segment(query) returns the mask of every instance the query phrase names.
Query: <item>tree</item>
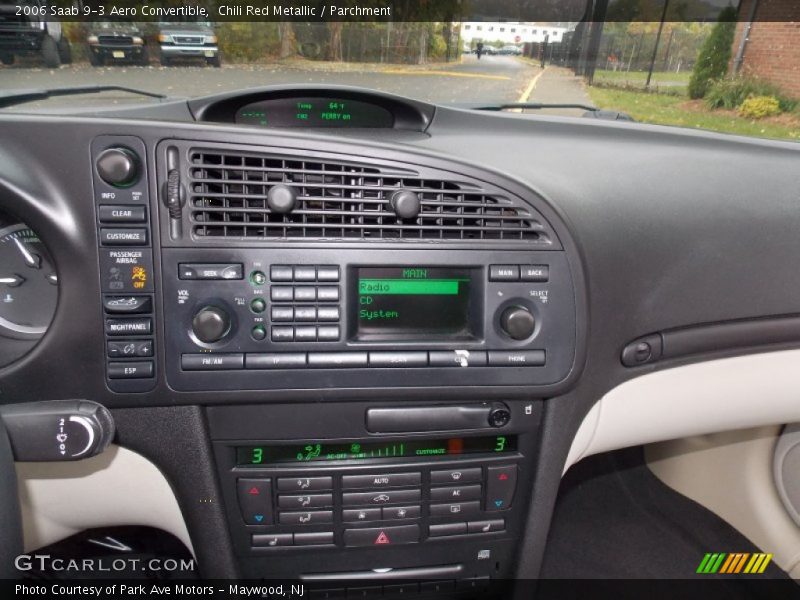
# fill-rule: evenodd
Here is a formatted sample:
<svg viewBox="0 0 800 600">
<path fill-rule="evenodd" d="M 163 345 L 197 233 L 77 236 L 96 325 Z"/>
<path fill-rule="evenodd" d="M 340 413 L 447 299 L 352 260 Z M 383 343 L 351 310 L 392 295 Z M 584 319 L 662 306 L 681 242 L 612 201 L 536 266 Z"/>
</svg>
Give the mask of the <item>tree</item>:
<svg viewBox="0 0 800 600">
<path fill-rule="evenodd" d="M 717 22 L 701 48 L 688 86 L 689 96 L 694 99 L 704 97 L 713 82 L 722 78 L 726 74 L 731 56 L 736 25 L 737 11 L 732 7 L 727 7 L 721 11 Z"/>
<path fill-rule="evenodd" d="M 284 59 L 292 57 L 297 55 L 297 42 L 292 21 L 279 21 L 279 28 L 280 45 L 279 54 L 279 58 Z"/>
</svg>

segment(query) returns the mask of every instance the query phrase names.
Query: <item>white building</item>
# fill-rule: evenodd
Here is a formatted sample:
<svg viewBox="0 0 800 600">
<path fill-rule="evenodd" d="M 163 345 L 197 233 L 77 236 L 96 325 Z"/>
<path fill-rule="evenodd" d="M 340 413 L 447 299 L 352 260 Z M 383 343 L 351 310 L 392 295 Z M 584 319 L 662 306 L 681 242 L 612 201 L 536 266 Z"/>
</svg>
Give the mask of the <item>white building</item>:
<svg viewBox="0 0 800 600">
<path fill-rule="evenodd" d="M 570 28 L 564 23 L 508 22 L 485 22 L 462 22 L 461 27 L 461 40 L 468 45 L 475 41 L 482 41 L 486 43 L 521 44 L 528 42 L 533 43 L 543 43 L 546 37 L 549 43 L 558 43 L 562 41 L 564 35 Z"/>
</svg>

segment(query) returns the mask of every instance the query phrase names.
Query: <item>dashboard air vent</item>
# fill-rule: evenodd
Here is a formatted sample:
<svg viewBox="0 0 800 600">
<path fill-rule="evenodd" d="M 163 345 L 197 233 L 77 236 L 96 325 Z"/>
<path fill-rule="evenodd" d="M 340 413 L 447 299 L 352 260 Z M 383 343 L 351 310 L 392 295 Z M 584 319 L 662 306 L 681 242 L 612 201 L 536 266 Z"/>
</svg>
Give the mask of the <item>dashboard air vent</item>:
<svg viewBox="0 0 800 600">
<path fill-rule="evenodd" d="M 355 240 L 501 241 L 551 245 L 550 229 L 536 212 L 520 199 L 499 189 L 490 189 L 480 182 L 439 170 L 364 164 L 353 162 L 231 150 L 191 148 L 189 152 L 188 184 L 192 231 L 196 238 Z M 399 190 L 414 192 L 419 198 L 419 208 L 413 218 L 399 218 L 391 204 L 391 197 Z M 291 188 L 297 200 L 290 212 L 270 209 L 268 190 L 277 185 Z"/>
</svg>

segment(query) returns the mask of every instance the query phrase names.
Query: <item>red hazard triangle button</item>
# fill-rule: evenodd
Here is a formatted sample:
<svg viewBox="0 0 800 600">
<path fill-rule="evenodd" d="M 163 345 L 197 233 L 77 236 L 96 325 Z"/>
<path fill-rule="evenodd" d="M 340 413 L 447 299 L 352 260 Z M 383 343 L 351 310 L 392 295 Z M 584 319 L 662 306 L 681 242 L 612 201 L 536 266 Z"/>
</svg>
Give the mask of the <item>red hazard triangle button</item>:
<svg viewBox="0 0 800 600">
<path fill-rule="evenodd" d="M 391 543 L 389 538 L 385 533 L 384 531 L 381 531 L 375 540 L 374 544 L 378 545 L 379 544 L 389 544 Z"/>
<path fill-rule="evenodd" d="M 255 486 L 254 486 L 249 489 L 248 494 L 255 495 L 261 494 L 260 493 L 259 489 Z"/>
</svg>

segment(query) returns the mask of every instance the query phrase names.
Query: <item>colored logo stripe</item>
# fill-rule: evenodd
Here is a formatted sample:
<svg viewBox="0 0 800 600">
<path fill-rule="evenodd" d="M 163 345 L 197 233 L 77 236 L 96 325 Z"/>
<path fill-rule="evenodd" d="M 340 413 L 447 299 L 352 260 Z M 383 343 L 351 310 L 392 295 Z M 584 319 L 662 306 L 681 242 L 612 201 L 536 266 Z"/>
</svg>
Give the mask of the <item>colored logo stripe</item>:
<svg viewBox="0 0 800 600">
<path fill-rule="evenodd" d="M 773 557 L 773 554 L 759 553 L 706 553 L 695 573 L 704 574 L 737 574 L 741 573 L 752 574 L 763 574 Z"/>
</svg>

